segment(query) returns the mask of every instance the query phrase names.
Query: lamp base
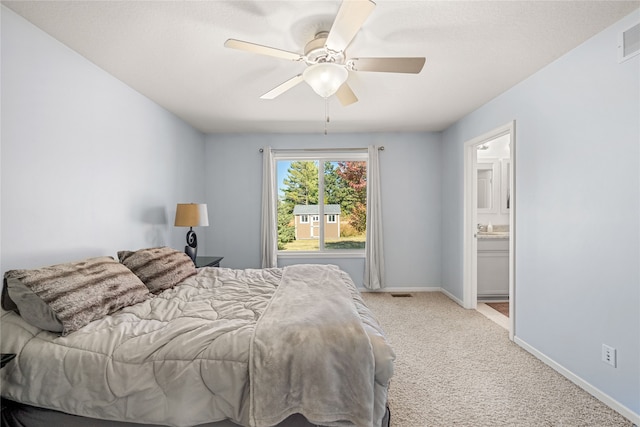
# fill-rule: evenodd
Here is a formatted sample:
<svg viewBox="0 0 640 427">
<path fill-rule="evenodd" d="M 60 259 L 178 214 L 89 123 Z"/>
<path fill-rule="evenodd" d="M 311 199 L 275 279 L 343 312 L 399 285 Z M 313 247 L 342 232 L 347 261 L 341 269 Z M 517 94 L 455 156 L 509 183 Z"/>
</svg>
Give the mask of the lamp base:
<svg viewBox="0 0 640 427">
<path fill-rule="evenodd" d="M 191 226 L 186 235 L 187 246 L 185 246 L 185 253 L 191 258 L 195 265 L 196 262 L 197 248 L 197 237 L 195 233 Z"/>
<path fill-rule="evenodd" d="M 195 265 L 196 262 L 197 248 L 197 247 L 185 246 L 185 253 L 191 258 Z"/>
</svg>

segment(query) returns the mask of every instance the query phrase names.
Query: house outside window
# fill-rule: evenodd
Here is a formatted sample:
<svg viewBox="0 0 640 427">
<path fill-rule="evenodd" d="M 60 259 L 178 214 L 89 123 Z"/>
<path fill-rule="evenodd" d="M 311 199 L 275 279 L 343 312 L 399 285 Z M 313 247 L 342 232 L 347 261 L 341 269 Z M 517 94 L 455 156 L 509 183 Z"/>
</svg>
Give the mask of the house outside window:
<svg viewBox="0 0 640 427">
<path fill-rule="evenodd" d="M 294 218 L 295 236 L 296 240 L 314 239 L 318 239 L 320 235 L 319 220 L 319 215 L 315 215 L 319 210 L 319 205 L 295 205 L 293 212 Z M 324 205 L 324 211 L 325 223 L 324 232 L 325 240 L 340 240 L 340 224 L 335 219 L 339 217 L 341 208 L 339 204 L 333 204 L 331 205 Z M 303 217 L 308 217 L 309 214 L 313 215 L 311 223 L 303 221 Z"/>
<path fill-rule="evenodd" d="M 326 152 L 311 154 L 303 152 L 279 152 L 274 155 L 278 195 L 277 214 L 278 242 L 278 257 L 288 254 L 321 253 L 330 253 L 334 256 L 342 254 L 346 256 L 363 255 L 366 241 L 366 202 L 367 154 L 365 149 L 360 152 Z"/>
</svg>

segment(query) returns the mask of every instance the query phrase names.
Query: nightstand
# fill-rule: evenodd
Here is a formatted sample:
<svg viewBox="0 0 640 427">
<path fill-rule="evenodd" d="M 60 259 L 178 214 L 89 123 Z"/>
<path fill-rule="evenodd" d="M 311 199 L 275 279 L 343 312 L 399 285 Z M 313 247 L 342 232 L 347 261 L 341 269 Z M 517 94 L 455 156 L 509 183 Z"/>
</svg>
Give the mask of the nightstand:
<svg viewBox="0 0 640 427">
<path fill-rule="evenodd" d="M 10 353 L 2 353 L 1 356 L 1 363 L 0 368 L 3 368 L 5 365 L 16 357 L 16 354 Z"/>
<path fill-rule="evenodd" d="M 204 267 L 220 267 L 220 263 L 223 258 L 224 257 L 212 256 L 197 256 L 195 264 L 197 268 Z"/>
</svg>

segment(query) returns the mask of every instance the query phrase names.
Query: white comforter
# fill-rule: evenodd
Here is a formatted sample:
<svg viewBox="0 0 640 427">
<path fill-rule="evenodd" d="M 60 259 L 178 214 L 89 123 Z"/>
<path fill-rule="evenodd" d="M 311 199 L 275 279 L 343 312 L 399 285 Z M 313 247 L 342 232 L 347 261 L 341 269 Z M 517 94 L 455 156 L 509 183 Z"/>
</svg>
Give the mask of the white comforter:
<svg viewBox="0 0 640 427">
<path fill-rule="evenodd" d="M 221 268 L 202 268 L 195 276 L 149 300 L 92 323 L 65 337 L 30 326 L 14 313 L 3 312 L 1 349 L 3 353 L 18 353 L 18 358 L 2 370 L 2 396 L 20 402 L 88 417 L 141 423 L 170 425 L 180 427 L 228 419 L 245 426 L 250 426 L 250 350 L 255 328 L 288 271 L 304 273 L 305 265 L 284 268 L 237 270 Z M 393 371 L 393 352 L 387 344 L 379 326 L 360 298 L 348 276 L 344 273 L 355 310 L 361 318 L 375 358 L 375 378 L 372 396 L 362 398 L 373 399 L 373 425 L 379 425 L 386 400 L 386 387 Z"/>
</svg>

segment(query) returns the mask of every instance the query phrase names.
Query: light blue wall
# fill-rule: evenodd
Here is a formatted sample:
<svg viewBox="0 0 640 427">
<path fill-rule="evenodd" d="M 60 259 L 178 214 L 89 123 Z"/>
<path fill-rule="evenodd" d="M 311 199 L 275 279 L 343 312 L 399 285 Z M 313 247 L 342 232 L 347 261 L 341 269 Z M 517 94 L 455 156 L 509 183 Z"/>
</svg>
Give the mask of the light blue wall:
<svg viewBox="0 0 640 427">
<path fill-rule="evenodd" d="M 617 35 L 640 21 L 640 14 L 635 12 L 449 128 L 443 135 L 443 232 L 447 237 L 443 243 L 443 287 L 462 300 L 463 142 L 516 119 L 516 336 L 573 373 L 636 413 L 640 414 L 640 185 L 640 56 L 619 65 L 616 55 Z M 600 361 L 602 342 L 618 349 L 618 368 L 613 368 Z"/>
<path fill-rule="evenodd" d="M 616 24 L 440 134 L 408 133 L 313 135 L 210 135 L 206 137 L 2 6 L 2 105 L 0 269 L 31 267 L 159 244 L 182 248 L 185 230 L 172 227 L 176 202 L 203 201 L 209 204 L 210 227 L 198 229 L 200 254 L 223 255 L 225 267 L 259 267 L 260 198 L 262 157 L 257 148 L 270 144 L 273 148 L 386 146 L 381 156 L 387 278 L 390 288 L 441 286 L 462 300 L 463 143 L 513 119 L 517 120 L 517 200 L 516 225 L 517 337 L 636 413 L 640 413 L 640 149 L 640 57 L 618 65 L 615 52 L 618 32 L 638 22 L 638 12 Z M 618 348 L 618 368 L 614 369 L 599 361 L 602 342 Z M 339 263 L 361 285 L 363 260 L 322 260 Z"/>
<path fill-rule="evenodd" d="M 243 268 L 260 266 L 260 222 L 262 158 L 259 148 L 268 145 L 274 148 L 315 148 L 366 147 L 371 144 L 384 145 L 385 149 L 380 155 L 386 260 L 386 276 L 389 287 L 441 286 L 441 234 L 439 226 L 441 222 L 440 195 L 441 188 L 440 145 L 440 134 L 420 133 L 360 133 L 328 135 L 306 134 L 275 134 L 207 135 L 206 157 L 207 169 L 207 198 L 212 225 L 206 229 L 206 242 L 211 254 L 225 256 L 223 263 L 227 267 Z M 356 284 L 361 287 L 364 264 L 362 259 L 323 260 L 303 260 L 303 262 L 335 262 L 351 274 Z"/>
<path fill-rule="evenodd" d="M 118 250 L 161 245 L 183 248 L 186 230 L 173 227 L 176 202 L 204 199 L 204 135 L 41 31 L 2 5 L 1 43 L 2 55 L 1 72 L 2 106 L 1 153 L 1 244 L 0 269 L 29 268 L 101 255 L 115 256 Z"/>
</svg>

